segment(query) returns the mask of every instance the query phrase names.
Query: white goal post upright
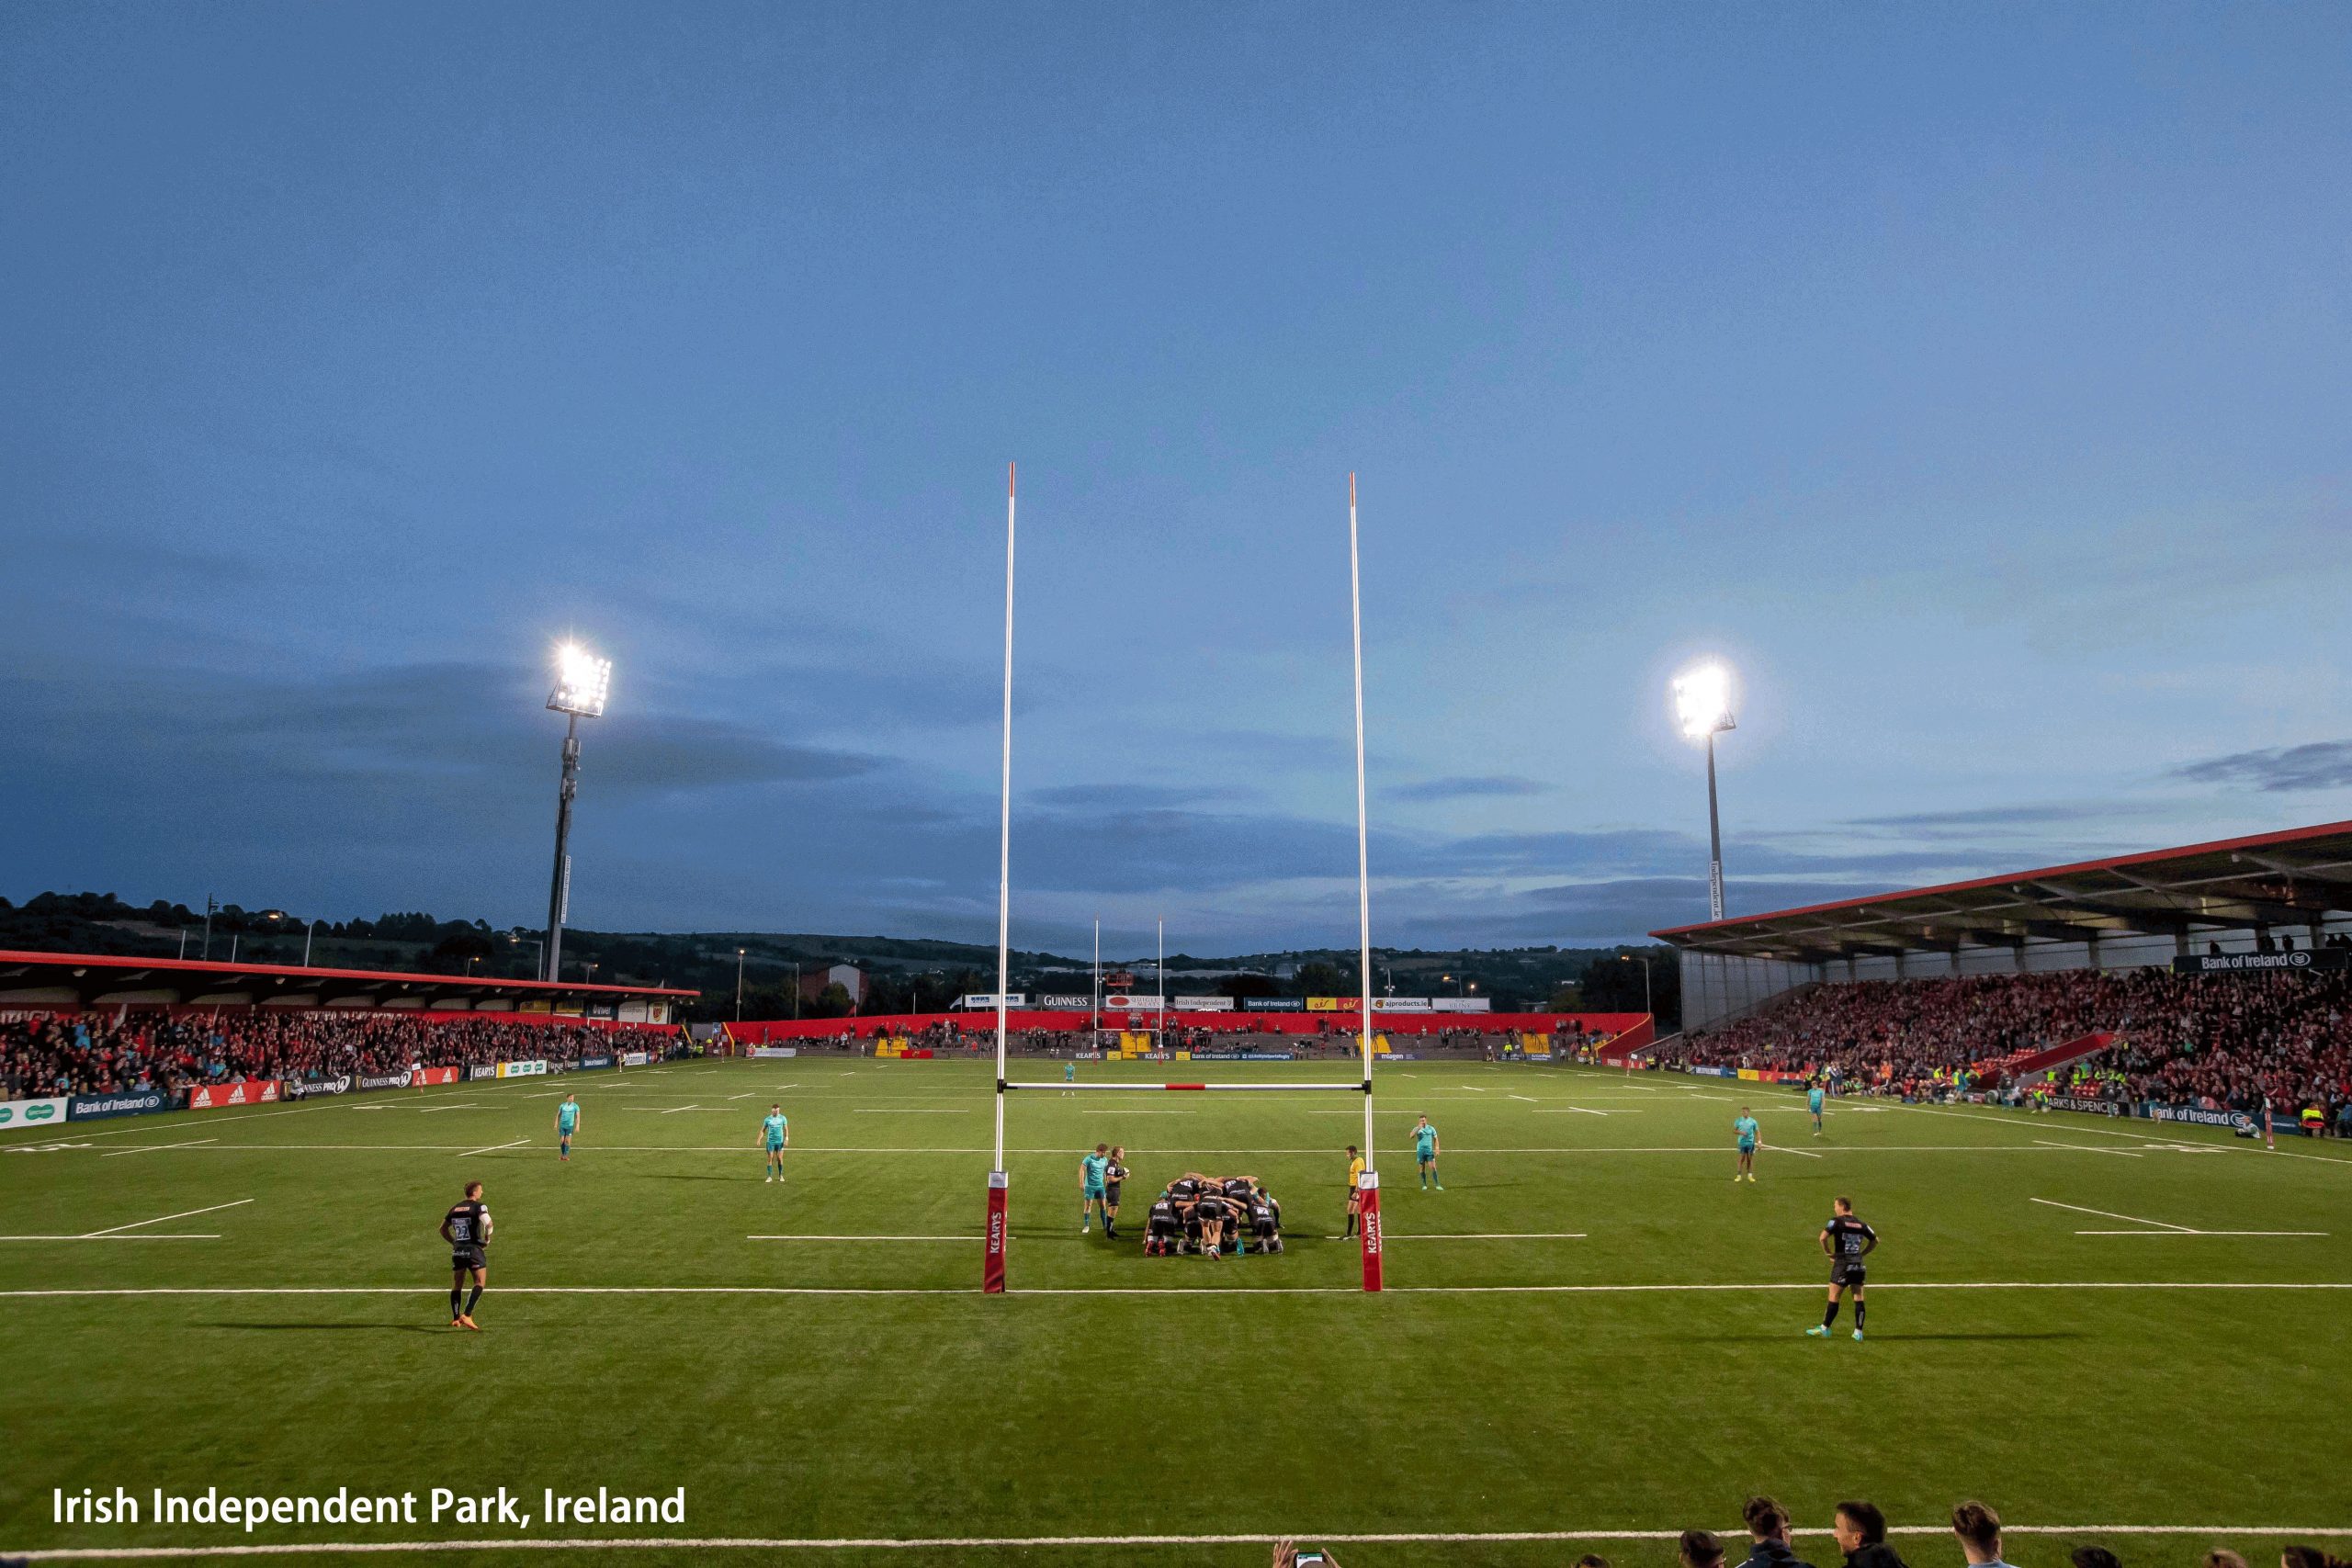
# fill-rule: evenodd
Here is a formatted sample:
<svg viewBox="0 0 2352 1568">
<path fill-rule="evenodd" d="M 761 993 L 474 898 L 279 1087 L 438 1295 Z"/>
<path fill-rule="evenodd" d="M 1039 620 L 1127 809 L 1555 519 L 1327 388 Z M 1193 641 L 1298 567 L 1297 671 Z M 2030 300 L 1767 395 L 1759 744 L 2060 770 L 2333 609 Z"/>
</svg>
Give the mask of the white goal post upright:
<svg viewBox="0 0 2352 1568">
<path fill-rule="evenodd" d="M 1382 1241 L 1374 1122 L 1372 991 L 1370 977 L 1367 807 L 1366 803 L 1362 626 L 1356 477 L 1351 470 L 1349 477 L 1349 540 L 1354 705 L 1355 773 L 1359 857 L 1360 1007 L 1359 1021 L 1363 1072 L 1364 1171 L 1360 1179 L 1359 1201 L 1364 1291 L 1383 1290 Z"/>
<path fill-rule="evenodd" d="M 1001 788 L 999 929 L 996 1017 L 994 1148 L 989 1175 L 983 1285 L 984 1293 L 1000 1293 L 1004 1290 L 1009 1187 L 1005 1158 L 1004 1100 L 1008 1047 L 1010 783 L 1012 750 L 1016 467 L 1008 462 L 1003 691 Z"/>
</svg>

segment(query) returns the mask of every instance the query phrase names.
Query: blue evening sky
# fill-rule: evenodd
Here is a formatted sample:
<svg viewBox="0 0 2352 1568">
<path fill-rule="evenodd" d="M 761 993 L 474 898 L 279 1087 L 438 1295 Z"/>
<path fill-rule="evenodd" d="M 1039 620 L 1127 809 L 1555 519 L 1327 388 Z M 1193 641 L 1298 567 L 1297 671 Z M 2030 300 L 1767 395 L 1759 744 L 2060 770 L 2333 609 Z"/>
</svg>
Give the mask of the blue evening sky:
<svg viewBox="0 0 2352 1568">
<path fill-rule="evenodd" d="M 2352 403 L 2352 9 L 2342 6 L 55 5 L 0 10 L 0 320 L 5 320 L 0 893 L 62 886 L 347 915 L 411 908 L 527 923 L 542 913 L 560 722 L 542 710 L 548 645 L 574 632 L 615 657 L 612 716 L 587 728 L 572 919 L 596 928 L 821 930 L 985 938 L 993 929 L 1003 464 L 1022 465 L 1014 935 L 1075 952 L 1094 914 L 1131 950 L 1160 913 L 1187 952 L 1347 942 L 1353 922 L 1344 481 L 1362 474 L 1376 940 L 1410 943 L 1599 942 L 1704 916 L 1704 794 L 1699 754 L 1670 729 L 1667 681 L 1705 653 L 1740 671 L 1740 725 L 1721 753 L 1734 911 L 2352 815 L 2352 691 L 2341 671 Z"/>
</svg>

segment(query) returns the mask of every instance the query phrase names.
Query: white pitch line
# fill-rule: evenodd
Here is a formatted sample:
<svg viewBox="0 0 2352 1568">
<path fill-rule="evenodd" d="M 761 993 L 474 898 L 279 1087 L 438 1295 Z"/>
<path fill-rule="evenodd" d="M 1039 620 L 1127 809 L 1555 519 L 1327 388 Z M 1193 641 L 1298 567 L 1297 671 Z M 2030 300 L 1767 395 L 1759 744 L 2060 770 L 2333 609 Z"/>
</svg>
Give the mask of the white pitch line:
<svg viewBox="0 0 2352 1568">
<path fill-rule="evenodd" d="M 1507 1097 L 1532 1104 L 1541 1103 L 1532 1097 L 1512 1093 Z"/>
<path fill-rule="evenodd" d="M 426 1114 L 457 1110 L 481 1108 L 479 1102 L 465 1102 L 460 1104 L 438 1106 L 430 1106 L 419 1108 L 419 1114 Z"/>
<path fill-rule="evenodd" d="M 0 1242 L 105 1241 L 113 1242 L 164 1241 L 197 1239 L 222 1239 L 219 1234 L 161 1233 L 141 1233 L 133 1235 L 0 1235 Z"/>
<path fill-rule="evenodd" d="M 1872 1288 L 1898 1292 L 2026 1292 L 2060 1291 L 2352 1292 L 2352 1282 L 2127 1280 L 2123 1281 L 1878 1281 Z M 801 1297 L 813 1296 L 981 1296 L 975 1286 L 909 1287 L 666 1285 L 659 1286 L 503 1286 L 504 1295 L 701 1295 Z M 131 1297 L 439 1296 L 446 1292 L 438 1286 L 323 1287 L 73 1287 L 0 1290 L 0 1299 Z M 1649 1294 L 1800 1292 L 1819 1295 L 1821 1280 L 1800 1281 L 1395 1286 L 1390 1293 L 1442 1294 Z M 1356 1286 L 1015 1287 L 1007 1293 L 1032 1296 L 1105 1296 L 1304 1294 L 1358 1296 L 1367 1294 Z"/>
<path fill-rule="evenodd" d="M 2145 1157 L 2141 1151 L 2115 1149 L 2036 1138 L 2033 1143 L 2048 1147 L 2070 1149 L 2077 1151 L 2125 1157 Z"/>
<path fill-rule="evenodd" d="M 139 1154 L 162 1150 L 191 1147 L 216 1143 L 217 1139 L 208 1138 L 162 1145 L 141 1145 L 107 1152 L 100 1157 L 118 1157 L 124 1155 Z"/>
<path fill-rule="evenodd" d="M 2040 1204 L 2129 1223 L 2137 1225 L 2154 1228 L 2161 1231 L 2183 1234 L 2196 1234 L 2192 1228 L 2121 1213 L 2114 1213 L 2034 1197 L 2030 1201 Z"/>
<path fill-rule="evenodd" d="M 665 1115 L 673 1114 L 701 1108 L 698 1102 L 683 1106 L 667 1109 L 658 1113 Z"/>
<path fill-rule="evenodd" d="M 1534 1114 L 1558 1114 L 1576 1113 L 1604 1117 L 1613 1113 L 1571 1105 L 1555 1108 L 1540 1110 Z M 1614 1112 L 1618 1114 L 1642 1113 L 1639 1110 Z"/>
<path fill-rule="evenodd" d="M 182 1212 L 83 1234 L 85 1238 L 94 1238 L 141 1228 L 170 1220 L 193 1216 L 252 1203 L 256 1200 L 248 1198 L 189 1211 Z"/>
<path fill-rule="evenodd" d="M 889 1114 L 896 1115 L 917 1114 L 969 1114 L 969 1111 L 966 1109 L 885 1108 L 857 1108 L 854 1113 L 862 1114 Z"/>
<path fill-rule="evenodd" d="M 2325 1237 L 2331 1233 L 2313 1231 L 2261 1231 L 2241 1230 L 2205 1231 L 2144 1230 L 2077 1230 L 2074 1234 L 2080 1235 L 2109 1236 L 2147 1236 L 2168 1237 L 2182 1235 L 2196 1237 Z"/>
<path fill-rule="evenodd" d="M 1295 1530 L 1287 1524 L 1279 1533 L 1175 1535 L 763 1538 L 734 1537 L 664 1538 L 496 1539 L 311 1543 L 245 1543 L 151 1547 L 89 1547 L 42 1549 L 9 1553 L 14 1562 L 161 1561 L 323 1554 L 451 1553 L 502 1551 L 888 1551 L 1139 1547 L 1266 1546 L 1289 1537 L 1356 1544 L 1490 1544 L 1616 1540 L 1674 1541 L 1682 1532 L 1669 1529 L 1599 1529 L 1459 1532 L 1344 1532 Z M 2259 1526 L 2105 1525 L 2038 1526 L 2008 1524 L 2004 1531 L 2018 1536 L 2265 1537 L 2352 1537 L 2352 1528 Z M 1890 1526 L 1891 1536 L 1942 1536 L 1949 1526 Z M 1797 1533 L 1826 1535 L 1818 1529 Z"/>
<path fill-rule="evenodd" d="M 737 1100 L 746 1098 L 751 1098 L 758 1091 L 748 1091 L 744 1093 L 728 1097 L 730 1101 Z"/>
<path fill-rule="evenodd" d="M 471 1156 L 503 1150 L 526 1145 L 530 1141 L 527 1137 L 497 1145 L 491 1145 L 464 1151 L 457 1157 L 467 1157 Z"/>
<path fill-rule="evenodd" d="M 745 1239 L 755 1241 L 862 1242 L 905 1242 L 926 1243 L 944 1242 L 975 1243 L 984 1239 L 978 1233 L 965 1235 L 749 1235 Z M 1019 1239 L 1009 1235 L 1008 1239 Z"/>
<path fill-rule="evenodd" d="M 1532 1239 L 1587 1239 L 1587 1233 L 1400 1233 L 1392 1231 L 1385 1233 L 1385 1239 L 1388 1241 Z M 1324 1238 L 1336 1241 L 1353 1238 L 1344 1235 L 1330 1235 Z"/>
</svg>

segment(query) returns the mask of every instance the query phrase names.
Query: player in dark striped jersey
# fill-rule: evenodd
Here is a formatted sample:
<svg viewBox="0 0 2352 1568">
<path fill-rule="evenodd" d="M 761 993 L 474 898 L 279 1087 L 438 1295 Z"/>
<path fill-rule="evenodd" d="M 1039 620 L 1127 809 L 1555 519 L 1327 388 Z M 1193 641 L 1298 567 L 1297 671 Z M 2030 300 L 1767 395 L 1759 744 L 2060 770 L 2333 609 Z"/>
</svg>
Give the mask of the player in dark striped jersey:
<svg viewBox="0 0 2352 1568">
<path fill-rule="evenodd" d="M 1835 1200 L 1833 1216 L 1819 1234 L 1819 1244 L 1832 1261 L 1832 1275 L 1827 1290 L 1827 1305 L 1822 1324 L 1807 1330 L 1808 1336 L 1827 1338 L 1839 1309 L 1841 1290 L 1851 1287 L 1855 1307 L 1852 1337 L 1859 1342 L 1864 1337 L 1866 1258 L 1879 1245 L 1875 1231 L 1854 1214 L 1851 1200 L 1841 1196 Z"/>
<path fill-rule="evenodd" d="M 486 1283 L 486 1248 L 492 1231 L 491 1216 L 482 1199 L 483 1184 L 475 1181 L 465 1184 L 462 1200 L 448 1210 L 438 1233 L 452 1248 L 453 1284 L 449 1296 L 453 1327 L 478 1330 L 471 1314 Z M 464 1295 L 469 1275 L 471 1283 L 470 1297 Z"/>
</svg>

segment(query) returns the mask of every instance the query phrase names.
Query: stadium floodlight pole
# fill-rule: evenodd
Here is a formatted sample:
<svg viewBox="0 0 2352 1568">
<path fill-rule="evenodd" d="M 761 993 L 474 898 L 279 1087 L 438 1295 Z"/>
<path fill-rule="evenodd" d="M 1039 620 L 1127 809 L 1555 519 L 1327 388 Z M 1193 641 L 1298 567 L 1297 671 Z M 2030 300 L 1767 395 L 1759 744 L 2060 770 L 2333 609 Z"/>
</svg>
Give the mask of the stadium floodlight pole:
<svg viewBox="0 0 2352 1568">
<path fill-rule="evenodd" d="M 1359 858 L 1360 996 L 1359 1029 L 1363 1068 L 1364 1172 L 1361 1179 L 1360 1224 L 1365 1292 L 1377 1292 L 1383 1288 L 1383 1235 L 1379 1215 L 1376 1144 L 1374 1132 L 1372 1005 L 1369 921 L 1368 840 L 1365 779 L 1362 616 L 1356 475 L 1349 475 L 1349 529 L 1354 709 L 1355 772 Z"/>
<path fill-rule="evenodd" d="M 1736 728 L 1733 708 L 1730 673 L 1722 663 L 1710 661 L 1676 677 L 1671 684 L 1679 720 L 1684 737 L 1705 741 L 1710 836 L 1710 919 L 1718 922 L 1725 917 L 1717 794 L 1714 736 Z"/>
<path fill-rule="evenodd" d="M 1009 1179 L 1005 1170 L 1004 1131 L 1009 969 L 1009 865 L 1012 699 L 1014 584 L 1016 529 L 1016 467 L 1008 462 L 1003 686 L 1001 717 L 998 980 L 996 998 L 996 1087 L 994 1114 L 994 1152 L 989 1178 L 989 1206 L 984 1245 L 983 1292 L 1001 1294 L 1004 1289 Z"/>
<path fill-rule="evenodd" d="M 1091 1008 L 1091 1032 L 1095 1048 L 1100 1048 L 1101 956 L 1101 921 L 1098 914 L 1094 921 L 1094 942 Z"/>
<path fill-rule="evenodd" d="M 1168 1004 L 1168 996 L 1165 981 L 1165 929 L 1164 916 L 1157 919 L 1158 936 L 1158 956 L 1156 960 L 1156 985 L 1159 1004 L 1154 1021 L 1156 1048 L 1163 1052 L 1167 1049 L 1165 1021 Z"/>
<path fill-rule="evenodd" d="M 580 718 L 602 716 L 609 692 L 611 662 L 568 640 L 556 648 L 557 680 L 545 706 L 567 716 L 567 733 L 563 747 L 555 847 L 542 978 L 552 983 L 560 979 L 562 926 L 567 914 L 570 871 L 568 840 L 579 769 L 580 746 L 577 728 Z"/>
<path fill-rule="evenodd" d="M 736 1019 L 739 1022 L 742 1021 L 745 949 L 738 947 L 738 981 L 736 988 Z"/>
<path fill-rule="evenodd" d="M 312 919 L 306 929 L 305 947 L 302 966 L 306 968 L 311 965 L 312 944 L 316 926 L 320 920 Z"/>
</svg>

